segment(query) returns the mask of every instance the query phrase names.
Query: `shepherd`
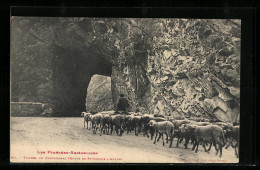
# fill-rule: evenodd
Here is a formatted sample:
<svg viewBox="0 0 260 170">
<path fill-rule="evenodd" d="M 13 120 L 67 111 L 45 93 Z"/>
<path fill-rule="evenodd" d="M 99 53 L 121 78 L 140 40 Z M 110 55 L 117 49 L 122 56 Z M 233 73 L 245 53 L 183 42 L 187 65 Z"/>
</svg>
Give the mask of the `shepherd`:
<svg viewBox="0 0 260 170">
<path fill-rule="evenodd" d="M 127 113 L 127 109 L 129 108 L 129 104 L 127 99 L 125 97 L 124 99 L 124 94 L 120 94 L 119 96 L 120 96 L 117 106 L 116 112 L 118 113 L 119 111 L 122 115 L 122 113 Z"/>
</svg>

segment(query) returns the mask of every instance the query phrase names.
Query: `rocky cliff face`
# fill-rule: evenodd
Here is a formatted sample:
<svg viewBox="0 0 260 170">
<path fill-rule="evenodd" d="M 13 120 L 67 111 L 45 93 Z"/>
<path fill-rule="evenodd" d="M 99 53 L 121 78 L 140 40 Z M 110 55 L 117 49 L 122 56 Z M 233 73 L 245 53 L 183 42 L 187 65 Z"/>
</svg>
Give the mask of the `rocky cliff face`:
<svg viewBox="0 0 260 170">
<path fill-rule="evenodd" d="M 236 20 L 207 20 L 167 19 L 144 19 L 138 23 L 133 20 L 131 30 L 127 33 L 132 37 L 137 34 L 141 36 L 131 43 L 125 44 L 122 42 L 123 49 L 117 59 L 118 62 L 122 61 L 114 70 L 113 79 L 119 81 L 121 78 L 129 90 L 128 98 L 132 103 L 133 110 L 137 107 L 144 112 L 155 113 L 161 113 L 178 117 L 196 118 L 203 117 L 213 120 L 234 121 L 239 121 L 240 85 L 240 21 Z M 120 71 L 119 77 L 115 75 Z M 134 30 L 135 26 L 140 30 Z M 115 87 L 120 87 L 116 84 Z"/>
<path fill-rule="evenodd" d="M 165 98 L 164 103 L 169 103 L 167 108 L 173 108 L 174 112 L 179 113 L 188 118 L 205 117 L 211 119 L 219 119 L 225 121 L 239 121 L 240 70 L 240 22 L 235 20 L 193 20 L 177 19 L 175 20 L 166 20 L 162 22 L 163 27 L 162 35 L 158 37 L 154 37 L 153 47 L 148 55 L 148 67 L 147 72 L 152 82 L 158 90 L 158 96 Z M 164 110 L 169 113 L 161 104 L 160 100 L 154 97 L 155 105 L 155 109 L 160 111 Z"/>
<path fill-rule="evenodd" d="M 130 102 L 132 112 L 138 108 L 141 112 L 170 114 L 176 117 L 182 117 L 195 118 L 202 117 L 232 122 L 239 121 L 240 108 L 240 39 L 241 25 L 240 20 L 167 19 L 137 19 L 63 18 L 12 18 L 11 57 L 12 99 L 21 102 L 26 101 L 48 103 L 52 109 L 51 114 L 58 113 L 63 116 L 66 111 L 68 115 L 76 110 L 80 113 L 84 108 L 87 88 L 92 75 L 97 74 L 111 76 L 112 101 L 115 105 L 119 93 L 124 93 Z"/>
</svg>

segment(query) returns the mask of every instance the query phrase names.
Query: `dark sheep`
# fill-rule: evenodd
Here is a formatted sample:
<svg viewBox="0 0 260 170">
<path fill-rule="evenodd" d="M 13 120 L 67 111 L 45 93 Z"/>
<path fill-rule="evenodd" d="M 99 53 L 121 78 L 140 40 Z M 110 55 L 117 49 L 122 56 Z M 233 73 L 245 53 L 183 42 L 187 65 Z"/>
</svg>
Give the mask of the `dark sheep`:
<svg viewBox="0 0 260 170">
<path fill-rule="evenodd" d="M 230 129 L 225 130 L 225 136 L 228 142 L 227 141 L 227 146 L 225 147 L 226 149 L 231 145 L 233 149 L 234 147 L 235 151 L 235 155 L 238 159 L 239 155 L 239 126 L 234 126 Z M 234 143 L 236 144 L 233 144 Z"/>
<path fill-rule="evenodd" d="M 139 116 L 134 116 L 132 120 L 132 121 L 134 125 L 135 134 L 137 137 L 139 132 L 140 134 L 141 128 L 141 118 L 143 117 Z"/>
<path fill-rule="evenodd" d="M 112 121 L 112 116 L 111 118 L 110 114 L 103 114 L 103 116 L 101 120 L 101 124 L 100 137 L 102 134 L 104 129 L 105 131 L 105 132 L 108 136 L 109 132 L 110 127 L 111 129 Z"/>
<path fill-rule="evenodd" d="M 148 131 L 152 130 L 151 129 L 151 127 L 147 124 L 151 121 L 149 120 L 153 120 L 154 118 L 154 116 L 150 114 L 144 114 L 141 118 L 140 123 L 143 128 L 143 136 L 145 136 L 146 135 L 149 139 Z M 152 135 L 151 138 L 152 140 Z"/>
<path fill-rule="evenodd" d="M 117 135 L 122 136 L 123 132 L 124 132 L 123 128 L 124 122 L 124 116 L 120 114 L 115 114 L 117 115 L 112 115 L 111 117 L 112 119 L 111 130 L 110 134 L 112 134 L 113 128 L 114 125 L 115 127 L 115 128 Z M 120 131 L 119 133 L 117 132 Z"/>
<path fill-rule="evenodd" d="M 187 149 L 189 141 L 191 141 L 192 144 L 194 144 L 195 140 L 194 132 L 197 125 L 190 123 L 192 124 L 184 124 L 180 126 L 182 127 L 179 127 L 179 131 L 181 132 L 184 139 L 185 139 L 185 144 L 184 142 L 185 149 Z"/>
<path fill-rule="evenodd" d="M 220 154 L 220 159 L 222 155 L 222 148 L 225 144 L 225 139 L 223 130 L 218 126 L 216 125 L 209 125 L 207 126 L 196 126 L 194 133 L 195 139 L 195 143 L 192 150 L 194 150 L 196 146 L 196 148 L 195 152 L 197 153 L 198 149 L 198 147 L 201 141 L 203 143 L 203 147 L 205 151 L 206 152 L 210 151 L 212 144 L 214 145 L 217 152 L 216 154 L 218 154 L 218 149 L 216 148 L 216 144 L 220 145 L 219 146 Z M 210 146 L 208 150 L 206 150 L 205 145 L 206 142 L 209 142 L 210 144 Z"/>
<path fill-rule="evenodd" d="M 132 131 L 135 127 L 135 125 L 133 121 L 134 115 L 126 115 L 125 117 L 125 121 L 123 122 L 125 122 L 124 126 L 125 126 L 124 130 L 126 127 L 127 133 L 127 134 Z"/>
</svg>

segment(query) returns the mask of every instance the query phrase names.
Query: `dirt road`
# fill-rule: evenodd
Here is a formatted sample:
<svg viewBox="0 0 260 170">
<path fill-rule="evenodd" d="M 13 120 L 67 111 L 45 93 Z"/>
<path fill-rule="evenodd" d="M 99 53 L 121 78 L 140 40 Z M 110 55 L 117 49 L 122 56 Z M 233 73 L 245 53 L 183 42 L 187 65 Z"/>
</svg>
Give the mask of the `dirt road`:
<svg viewBox="0 0 260 170">
<path fill-rule="evenodd" d="M 163 146 L 161 140 L 155 144 L 149 139 L 143 135 L 135 136 L 133 132 L 130 134 L 124 134 L 120 138 L 114 131 L 112 135 L 105 135 L 93 134 L 92 131 L 83 128 L 83 118 L 64 118 L 50 117 L 46 118 L 42 117 L 11 117 L 11 140 L 11 162 L 55 162 L 96 163 L 100 162 L 105 163 L 185 163 L 223 163 L 238 162 L 238 158 L 235 157 L 234 151 L 231 147 L 228 149 L 223 149 L 223 155 L 221 159 L 216 154 L 214 147 L 212 149 L 209 153 L 204 152 L 203 148 L 200 145 L 198 153 L 196 153 L 190 149 L 192 145 L 189 145 L 189 149 L 185 149 L 182 142 L 177 149 L 175 140 L 173 144 L 173 148 L 169 148 L 169 144 Z"/>
</svg>

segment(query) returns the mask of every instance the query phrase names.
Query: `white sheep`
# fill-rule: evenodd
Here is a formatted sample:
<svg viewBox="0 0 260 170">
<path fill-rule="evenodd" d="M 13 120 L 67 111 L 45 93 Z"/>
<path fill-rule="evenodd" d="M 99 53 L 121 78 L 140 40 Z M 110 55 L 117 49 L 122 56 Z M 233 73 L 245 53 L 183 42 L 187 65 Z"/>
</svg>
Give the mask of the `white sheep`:
<svg viewBox="0 0 260 170">
<path fill-rule="evenodd" d="M 164 141 L 163 134 L 165 134 L 170 137 L 170 141 L 171 141 L 169 146 L 171 149 L 173 137 L 174 131 L 174 124 L 169 121 L 156 122 L 155 120 L 150 120 L 149 124 L 154 130 L 156 134 L 154 141 L 154 145 L 156 143 L 156 139 L 159 132 L 162 137 L 163 143 L 163 147 L 164 145 Z"/>
<path fill-rule="evenodd" d="M 81 116 L 84 117 L 84 129 L 85 127 L 85 122 L 87 122 L 87 130 L 88 128 L 88 122 L 90 121 L 90 117 L 91 113 L 85 112 L 80 112 L 82 113 Z"/>
</svg>

